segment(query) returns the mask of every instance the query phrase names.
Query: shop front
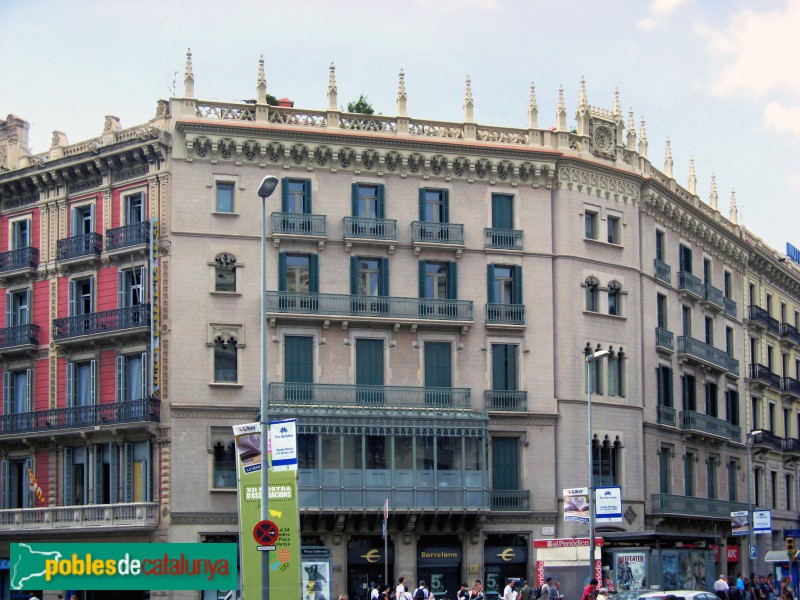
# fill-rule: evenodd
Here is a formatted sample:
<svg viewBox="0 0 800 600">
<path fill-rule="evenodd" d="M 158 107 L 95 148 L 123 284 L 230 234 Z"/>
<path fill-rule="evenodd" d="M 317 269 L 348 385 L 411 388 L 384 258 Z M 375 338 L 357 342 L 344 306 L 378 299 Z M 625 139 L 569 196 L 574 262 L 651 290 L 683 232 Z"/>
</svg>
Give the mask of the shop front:
<svg viewBox="0 0 800 600">
<path fill-rule="evenodd" d="M 462 579 L 461 573 L 463 551 L 459 538 L 431 537 L 422 537 L 417 544 L 417 579 L 426 581 L 430 591 L 436 596 L 437 600 L 445 599 L 454 600 Z"/>
<path fill-rule="evenodd" d="M 508 536 L 497 536 L 487 535 L 484 547 L 485 588 L 487 600 L 494 600 L 502 595 L 504 587 L 509 579 L 516 579 L 520 581 L 528 579 L 528 540 L 521 536 L 514 536 L 509 541 Z"/>
<path fill-rule="evenodd" d="M 348 574 L 347 583 L 348 597 L 352 600 L 369 600 L 371 587 L 375 584 L 384 585 L 385 581 L 384 573 L 388 571 L 388 581 L 392 581 L 394 569 L 394 554 L 392 541 L 388 540 L 388 551 L 384 553 L 384 539 L 379 536 L 354 536 L 348 543 Z"/>
</svg>

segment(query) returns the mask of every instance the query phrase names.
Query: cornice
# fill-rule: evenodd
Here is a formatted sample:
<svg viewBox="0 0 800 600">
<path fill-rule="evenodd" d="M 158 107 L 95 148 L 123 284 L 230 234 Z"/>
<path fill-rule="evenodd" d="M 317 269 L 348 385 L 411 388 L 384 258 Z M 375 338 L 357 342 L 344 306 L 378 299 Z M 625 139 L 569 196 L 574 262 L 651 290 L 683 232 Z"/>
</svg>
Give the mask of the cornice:
<svg viewBox="0 0 800 600">
<path fill-rule="evenodd" d="M 224 406 L 210 405 L 190 405 L 170 404 L 170 414 L 172 418 L 193 418 L 236 419 L 240 419 L 253 420 L 258 410 L 258 406 L 232 406 L 228 405 Z"/>
<path fill-rule="evenodd" d="M 234 525 L 238 524 L 238 513 L 190 512 L 192 513 L 176 512 L 172 512 L 170 519 L 172 525 Z"/>
<path fill-rule="evenodd" d="M 756 243 L 752 243 L 747 266 L 750 271 L 759 278 L 764 278 L 771 284 L 785 293 L 794 297 L 796 301 L 800 301 L 800 274 L 794 266 L 787 264 L 785 257 L 781 257 L 783 261 L 775 256 L 775 251 Z"/>
<path fill-rule="evenodd" d="M 586 192 L 587 194 L 637 205 L 640 201 L 641 177 L 591 162 L 586 162 L 572 158 L 559 160 L 557 167 L 557 176 L 558 186 L 562 188 L 575 189 Z"/>
</svg>

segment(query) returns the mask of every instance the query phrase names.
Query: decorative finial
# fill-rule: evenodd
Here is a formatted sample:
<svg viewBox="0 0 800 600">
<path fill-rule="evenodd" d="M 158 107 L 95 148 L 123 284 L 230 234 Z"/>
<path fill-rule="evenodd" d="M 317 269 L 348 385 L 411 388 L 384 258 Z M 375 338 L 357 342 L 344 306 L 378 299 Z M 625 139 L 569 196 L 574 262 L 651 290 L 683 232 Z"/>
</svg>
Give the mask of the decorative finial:
<svg viewBox="0 0 800 600">
<path fill-rule="evenodd" d="M 712 173 L 711 180 L 711 190 L 709 199 L 711 208 L 718 211 L 718 196 L 716 178 L 714 173 Z"/>
<path fill-rule="evenodd" d="M 694 158 L 690 156 L 690 163 L 688 185 L 688 190 L 692 195 L 696 195 L 697 178 L 696 178 Z"/>
<path fill-rule="evenodd" d="M 404 78 L 404 71 L 401 67 L 399 74 L 399 79 L 397 99 L 397 110 L 398 116 L 405 117 L 407 116 L 407 96 Z"/>
<path fill-rule="evenodd" d="M 559 94 L 557 114 L 557 131 L 567 131 L 566 120 L 566 112 L 563 86 L 559 86 Z"/>
<path fill-rule="evenodd" d="M 331 62 L 329 70 L 329 78 L 327 94 L 328 98 L 328 111 L 334 111 L 338 110 L 337 105 L 337 94 L 338 92 L 335 75 L 335 66 L 333 62 Z"/>
<path fill-rule="evenodd" d="M 731 190 L 730 213 L 730 221 L 734 224 L 738 224 L 738 210 L 736 202 L 735 194 L 735 190 L 733 189 Z"/>
<path fill-rule="evenodd" d="M 621 110 L 621 106 L 619 94 L 619 89 L 615 87 L 614 98 L 613 109 L 612 114 L 615 120 L 616 121 L 620 121 L 622 114 Z"/>
<path fill-rule="evenodd" d="M 535 86 L 533 82 L 531 82 L 531 89 L 529 105 L 528 111 L 529 123 L 529 128 L 534 129 L 538 128 L 538 107 L 535 92 Z"/>
<path fill-rule="evenodd" d="M 260 104 L 267 104 L 266 91 L 266 81 L 264 67 L 264 59 L 263 55 L 260 55 L 259 60 L 259 64 L 257 82 L 257 94 L 258 100 L 256 101 Z"/>
<path fill-rule="evenodd" d="M 584 77 L 582 75 L 580 86 L 579 98 L 578 107 L 578 111 L 585 111 L 588 107 L 588 98 L 586 88 L 586 82 Z"/>
<path fill-rule="evenodd" d="M 468 74 L 466 81 L 466 90 L 465 95 L 464 108 L 465 122 L 472 123 L 474 122 L 474 103 L 472 95 L 471 84 L 471 78 Z"/>
<path fill-rule="evenodd" d="M 648 142 L 647 143 L 645 120 L 644 115 L 641 119 L 641 122 L 639 138 L 639 153 L 643 158 L 647 158 Z"/>
<path fill-rule="evenodd" d="M 185 83 L 185 91 L 184 98 L 194 98 L 194 78 L 192 68 L 192 55 L 190 47 L 186 54 Z"/>
<path fill-rule="evenodd" d="M 629 115 L 627 129 L 627 148 L 631 151 L 635 151 L 636 147 L 636 134 L 635 129 L 634 114 L 632 108 L 629 111 Z"/>
<path fill-rule="evenodd" d="M 666 176 L 673 179 L 673 161 L 671 147 L 671 143 L 669 138 L 667 138 L 666 143 L 665 156 L 664 171 Z"/>
</svg>

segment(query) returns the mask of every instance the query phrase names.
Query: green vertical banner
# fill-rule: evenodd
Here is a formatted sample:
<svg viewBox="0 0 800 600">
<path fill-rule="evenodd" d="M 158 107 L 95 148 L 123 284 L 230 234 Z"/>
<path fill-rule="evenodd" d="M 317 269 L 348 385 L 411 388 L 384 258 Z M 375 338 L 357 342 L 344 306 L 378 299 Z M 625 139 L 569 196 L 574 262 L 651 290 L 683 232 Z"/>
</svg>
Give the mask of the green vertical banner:
<svg viewBox="0 0 800 600">
<path fill-rule="evenodd" d="M 280 533 L 273 544 L 276 550 L 269 551 L 269 590 L 271 600 L 301 597 L 301 553 L 296 463 L 294 467 L 281 466 L 281 470 L 269 469 L 269 520 L 275 524 Z M 242 587 L 242 598 L 259 598 L 261 593 L 261 552 L 254 536 L 254 530 L 261 520 L 261 436 L 259 423 L 252 423 L 233 427 L 237 452 L 237 461 Z M 271 424 L 273 442 L 275 437 L 283 438 L 277 446 L 285 447 L 295 437 L 295 422 L 282 421 Z"/>
</svg>

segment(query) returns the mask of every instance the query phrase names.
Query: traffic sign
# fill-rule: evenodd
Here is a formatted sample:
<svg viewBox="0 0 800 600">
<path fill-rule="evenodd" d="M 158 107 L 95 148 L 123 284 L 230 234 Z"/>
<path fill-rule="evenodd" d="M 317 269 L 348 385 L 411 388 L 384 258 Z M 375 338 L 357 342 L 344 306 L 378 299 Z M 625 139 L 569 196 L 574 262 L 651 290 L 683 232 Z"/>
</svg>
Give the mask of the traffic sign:
<svg viewBox="0 0 800 600">
<path fill-rule="evenodd" d="M 253 530 L 253 537 L 258 544 L 262 546 L 273 546 L 278 539 L 279 531 L 277 526 L 274 522 L 267 520 L 262 520 L 256 524 Z"/>
<path fill-rule="evenodd" d="M 749 553 L 750 559 L 756 559 L 757 557 L 757 546 L 755 545 L 750 545 L 749 548 Z"/>
</svg>

